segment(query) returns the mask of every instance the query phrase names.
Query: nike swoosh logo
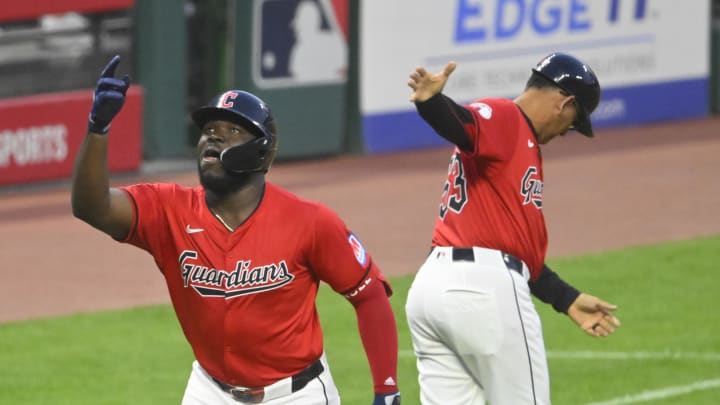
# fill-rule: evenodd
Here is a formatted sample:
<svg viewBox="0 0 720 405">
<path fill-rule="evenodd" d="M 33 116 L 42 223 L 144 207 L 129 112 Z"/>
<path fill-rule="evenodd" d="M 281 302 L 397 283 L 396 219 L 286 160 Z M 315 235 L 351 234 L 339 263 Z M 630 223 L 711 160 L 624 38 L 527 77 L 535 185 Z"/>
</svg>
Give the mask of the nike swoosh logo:
<svg viewBox="0 0 720 405">
<path fill-rule="evenodd" d="M 205 230 L 201 228 L 191 228 L 189 224 L 186 227 L 186 231 L 188 234 L 199 233 L 197 232 L 202 232 Z"/>
<path fill-rule="evenodd" d="M 527 141 L 528 147 L 532 148 L 535 144 L 530 140 Z"/>
</svg>

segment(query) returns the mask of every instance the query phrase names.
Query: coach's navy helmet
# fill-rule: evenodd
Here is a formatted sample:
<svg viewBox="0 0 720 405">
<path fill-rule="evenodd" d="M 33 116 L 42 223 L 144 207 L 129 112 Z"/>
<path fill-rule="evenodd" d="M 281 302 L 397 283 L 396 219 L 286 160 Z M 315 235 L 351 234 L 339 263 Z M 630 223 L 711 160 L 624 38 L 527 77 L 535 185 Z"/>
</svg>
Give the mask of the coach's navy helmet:
<svg viewBox="0 0 720 405">
<path fill-rule="evenodd" d="M 544 57 L 532 71 L 555 83 L 558 87 L 571 95 L 574 95 L 577 107 L 577 117 L 573 125 L 574 129 L 586 136 L 593 137 L 593 131 L 590 116 L 599 103 L 601 92 L 600 85 L 596 75 L 589 66 L 571 55 L 556 52 Z"/>
<path fill-rule="evenodd" d="M 192 114 L 192 118 L 196 125 L 202 129 L 207 122 L 214 120 L 223 120 L 237 123 L 257 136 L 255 140 L 236 146 L 225 149 L 220 156 L 221 163 L 226 170 L 234 173 L 267 172 L 274 160 L 277 152 L 277 129 L 270 107 L 262 100 L 253 94 L 239 90 L 229 90 L 213 98 L 207 105 L 196 110 Z"/>
</svg>

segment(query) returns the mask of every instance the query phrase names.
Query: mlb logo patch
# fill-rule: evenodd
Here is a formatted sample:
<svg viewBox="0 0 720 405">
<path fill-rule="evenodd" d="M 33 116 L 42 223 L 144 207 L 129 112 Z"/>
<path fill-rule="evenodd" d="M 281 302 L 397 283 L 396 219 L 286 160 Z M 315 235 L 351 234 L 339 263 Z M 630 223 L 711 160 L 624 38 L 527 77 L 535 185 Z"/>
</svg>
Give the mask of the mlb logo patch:
<svg viewBox="0 0 720 405">
<path fill-rule="evenodd" d="M 365 249 L 357 237 L 351 232 L 348 237 L 348 241 L 353 250 L 356 258 L 360 265 L 364 267 L 367 266 L 368 260 L 368 256 Z"/>
<path fill-rule="evenodd" d="M 258 88 L 294 87 L 304 85 L 339 83 L 345 82 L 347 74 L 348 52 L 347 40 L 348 32 L 348 0 L 255 0 L 254 5 L 254 15 L 255 27 L 253 35 L 253 78 Z"/>
<path fill-rule="evenodd" d="M 492 116 L 492 107 L 484 103 L 476 102 L 471 104 L 471 107 L 475 108 L 483 119 L 489 120 Z"/>
</svg>

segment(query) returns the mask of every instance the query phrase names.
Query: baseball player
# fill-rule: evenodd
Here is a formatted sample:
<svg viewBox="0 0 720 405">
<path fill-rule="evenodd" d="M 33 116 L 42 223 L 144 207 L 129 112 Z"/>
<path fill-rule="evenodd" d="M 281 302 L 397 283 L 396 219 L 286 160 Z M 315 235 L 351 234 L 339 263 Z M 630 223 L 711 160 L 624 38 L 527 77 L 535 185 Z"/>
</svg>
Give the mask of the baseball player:
<svg viewBox="0 0 720 405">
<path fill-rule="evenodd" d="M 72 186 L 72 206 L 74 215 L 120 242 L 132 244 L 151 253 L 165 280 L 179 322 L 195 356 L 182 404 L 340 404 L 340 398 L 328 367 L 315 300 L 321 280 L 348 299 L 356 310 L 359 331 L 370 366 L 375 392 L 374 405 L 399 405 L 400 396 L 397 384 L 397 328 L 388 297 L 393 291 L 362 244 L 333 211 L 318 203 L 306 201 L 264 180 L 278 146 L 276 123 L 267 104 L 252 94 L 237 90 L 226 91 L 191 115 L 201 132 L 197 148 L 200 187 L 188 188 L 173 184 L 140 184 L 110 189 L 106 159 L 110 122 L 121 109 L 130 80 L 113 77 L 120 60 L 116 55 L 102 71 L 94 95 L 87 132 L 77 157 Z"/>
<path fill-rule="evenodd" d="M 542 209 L 543 183 L 542 157 L 539 147 L 572 128 L 592 138 L 590 115 L 599 103 L 600 89 L 597 77 L 590 67 L 571 55 L 554 53 L 540 61 L 533 70 L 523 93 L 513 100 L 483 98 L 463 107 L 441 93 L 456 64 L 450 61 L 441 73 L 433 74 L 420 67 L 410 74 L 411 97 L 421 117 L 441 136 L 454 144 L 432 239 L 432 250 L 416 275 L 407 298 L 406 312 L 416 355 L 422 404 L 443 404 L 550 405 L 549 378 L 540 320 L 532 302 L 531 294 L 568 316 L 591 336 L 608 336 L 621 324 L 611 313 L 616 307 L 593 296 L 578 292 L 544 264 L 548 238 Z"/>
</svg>

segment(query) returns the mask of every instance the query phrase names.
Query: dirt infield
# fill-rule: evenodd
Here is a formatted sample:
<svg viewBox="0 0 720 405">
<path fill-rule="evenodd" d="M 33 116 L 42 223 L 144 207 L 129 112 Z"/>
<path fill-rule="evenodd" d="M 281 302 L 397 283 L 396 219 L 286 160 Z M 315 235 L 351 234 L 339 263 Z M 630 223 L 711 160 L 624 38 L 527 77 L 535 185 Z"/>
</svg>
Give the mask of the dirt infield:
<svg viewBox="0 0 720 405">
<path fill-rule="evenodd" d="M 550 235 L 549 257 L 553 257 L 606 250 L 720 233 L 720 193 L 717 172 L 720 167 L 720 119 L 716 118 L 652 126 L 598 131 L 594 140 L 572 135 L 544 147 L 545 170 L 544 207 Z M 158 303 L 169 302 L 162 278 L 149 254 L 130 246 L 119 244 L 72 217 L 69 204 L 69 184 L 18 191 L 0 188 L 0 257 L 4 264 L 0 270 L 0 322 Z M 270 171 L 269 180 L 287 188 L 308 199 L 320 201 L 334 208 L 363 241 L 386 274 L 413 274 L 427 251 L 450 153 L 450 147 L 388 155 L 334 158 L 318 161 L 278 164 Z M 196 185 L 196 174 L 193 169 L 179 172 L 118 178 L 113 184 L 128 184 L 143 181 L 168 181 L 186 185 Z"/>
</svg>

